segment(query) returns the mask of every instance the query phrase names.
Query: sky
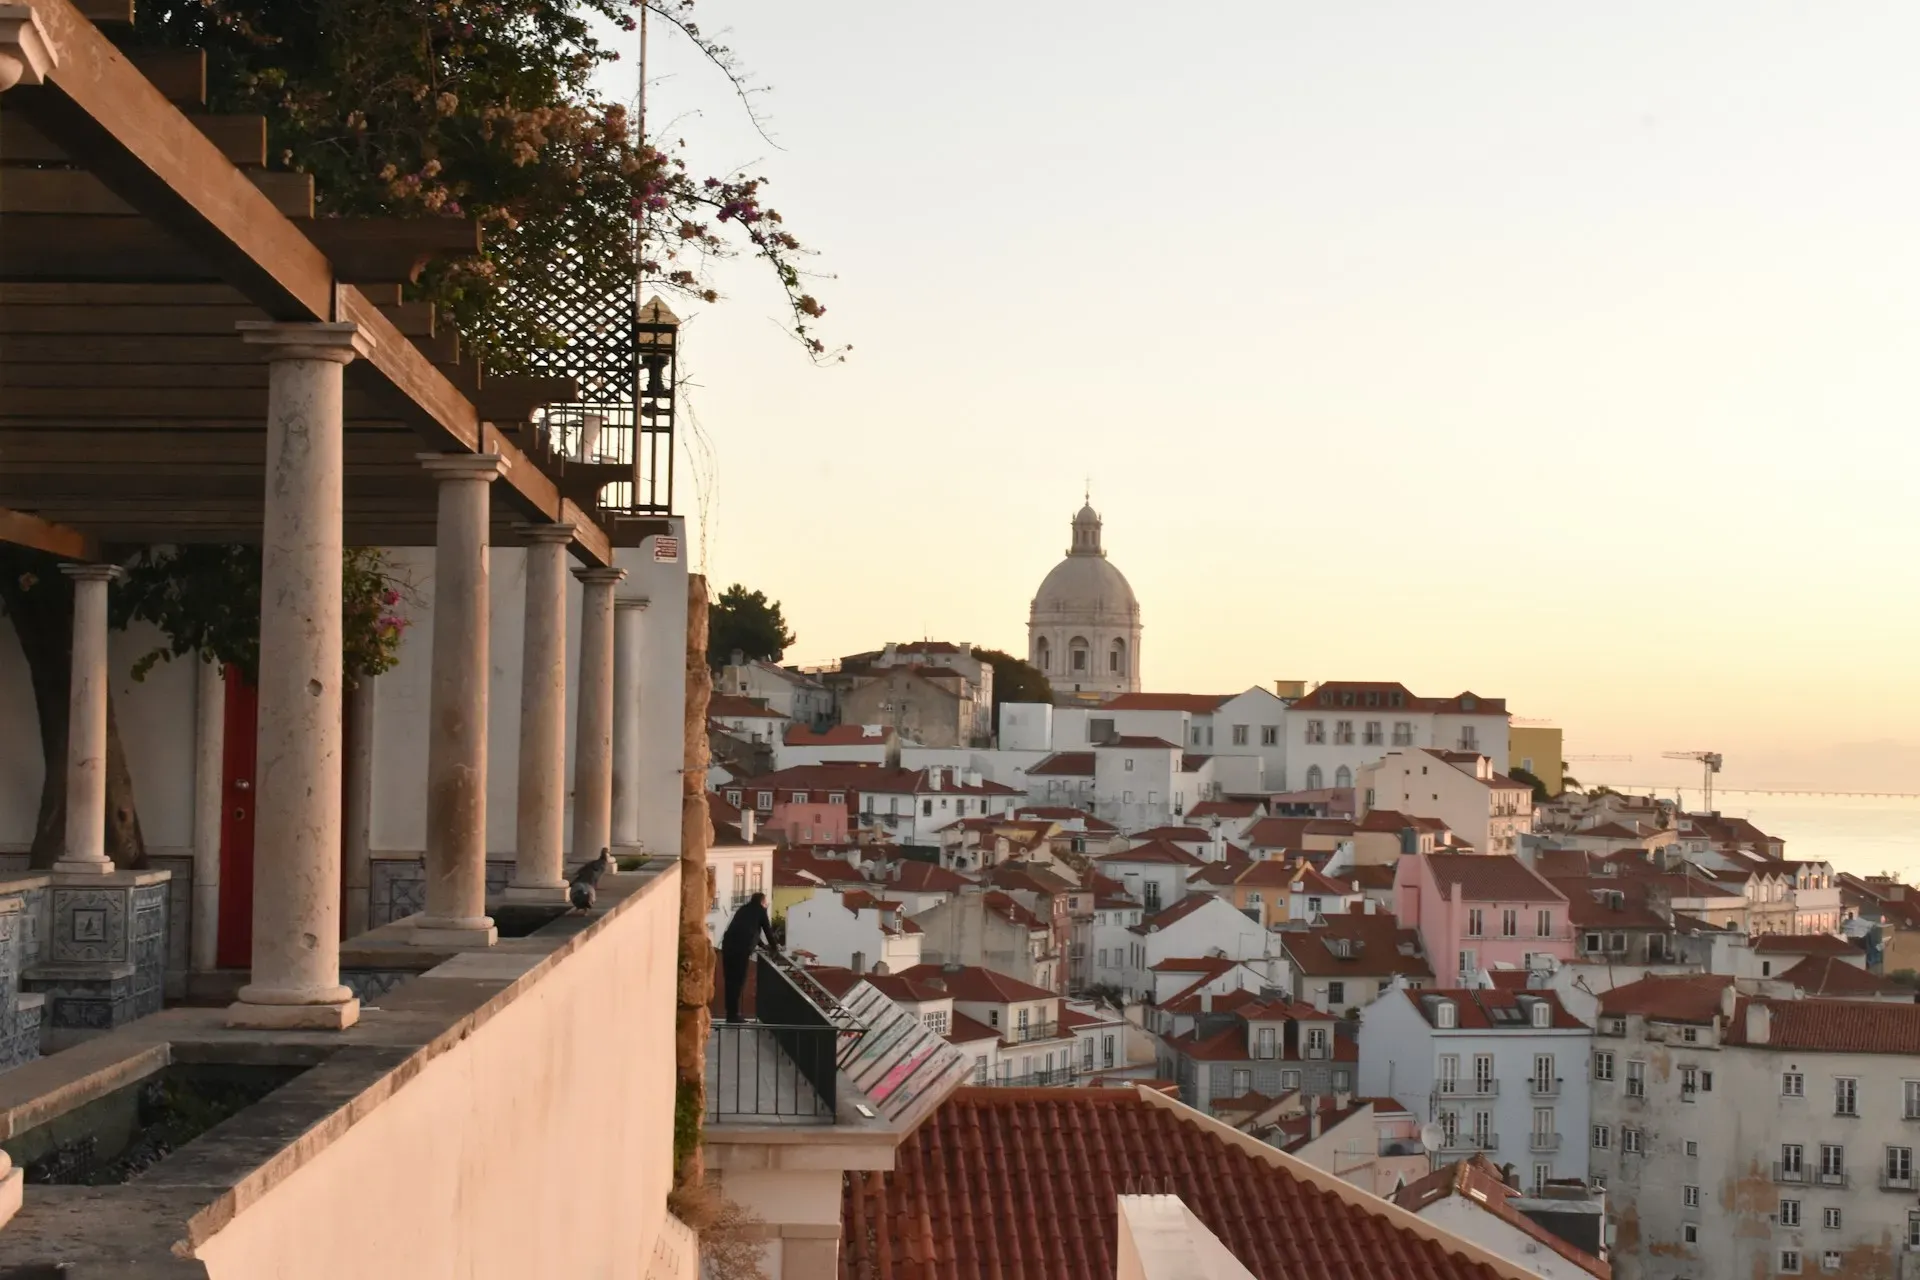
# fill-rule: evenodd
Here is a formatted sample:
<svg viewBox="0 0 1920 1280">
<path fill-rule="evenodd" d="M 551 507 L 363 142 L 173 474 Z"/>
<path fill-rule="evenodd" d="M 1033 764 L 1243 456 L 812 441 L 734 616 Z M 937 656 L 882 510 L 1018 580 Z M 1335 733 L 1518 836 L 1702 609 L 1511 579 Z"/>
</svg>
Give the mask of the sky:
<svg viewBox="0 0 1920 1280">
<path fill-rule="evenodd" d="M 1718 0 L 1607 5 L 1264 0 L 1181 7 L 1053 0 L 1008 10 L 844 0 L 698 0 L 760 82 L 771 142 L 756 135 L 718 77 L 655 25 L 648 118 L 707 169 L 749 168 L 816 257 L 826 339 L 852 346 L 844 363 L 817 369 L 782 332 L 778 295 L 751 263 L 720 268 L 721 304 L 679 305 L 703 482 L 678 495 L 715 588 L 739 581 L 782 600 L 803 663 L 924 636 L 1023 650 L 1031 592 L 1068 546 L 1068 522 L 1089 482 L 1111 556 L 1142 601 L 1147 688 L 1222 693 L 1277 679 L 1395 679 L 1419 693 L 1504 696 L 1516 714 L 1562 725 L 1570 754 L 1633 754 L 1575 771 L 1627 781 L 1693 780 L 1661 750 L 1721 750 L 1729 779 L 1920 790 L 1920 481 L 1912 426 L 1920 413 L 1919 5 Z M 631 96 L 631 59 L 605 73 L 608 93 Z"/>
</svg>

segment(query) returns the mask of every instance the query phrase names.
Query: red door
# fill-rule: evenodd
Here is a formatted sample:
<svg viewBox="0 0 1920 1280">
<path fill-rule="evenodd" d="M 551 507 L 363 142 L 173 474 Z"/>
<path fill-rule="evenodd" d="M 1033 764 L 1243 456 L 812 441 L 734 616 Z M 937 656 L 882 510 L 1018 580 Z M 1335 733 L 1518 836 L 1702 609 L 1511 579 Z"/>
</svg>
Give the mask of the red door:
<svg viewBox="0 0 1920 1280">
<path fill-rule="evenodd" d="M 221 968 L 251 969 L 252 900 L 254 875 L 255 807 L 254 785 L 257 754 L 258 689 L 246 683 L 236 668 L 228 666 L 226 680 L 219 908 L 217 962 Z"/>
</svg>

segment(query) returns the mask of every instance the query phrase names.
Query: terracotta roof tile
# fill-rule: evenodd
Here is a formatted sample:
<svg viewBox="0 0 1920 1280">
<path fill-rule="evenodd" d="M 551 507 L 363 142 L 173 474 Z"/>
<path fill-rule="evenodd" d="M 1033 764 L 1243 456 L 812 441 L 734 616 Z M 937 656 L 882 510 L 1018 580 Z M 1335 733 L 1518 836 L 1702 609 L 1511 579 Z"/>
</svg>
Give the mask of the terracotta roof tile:
<svg viewBox="0 0 1920 1280">
<path fill-rule="evenodd" d="M 794 724 L 787 729 L 784 740 L 787 746 L 883 746 L 892 740 L 894 731 L 890 726 L 837 725 L 818 731 L 804 725 Z"/>
<path fill-rule="evenodd" d="M 1078 821 L 1087 834 L 1115 834 L 1119 830 L 1115 825 L 1080 809 L 1068 806 L 1028 806 L 1016 809 L 1014 817 L 1044 819 L 1063 824 Z"/>
<path fill-rule="evenodd" d="M 1211 842 L 1212 835 L 1207 829 L 1187 826 L 1160 826 L 1129 835 L 1128 840 L 1143 842 L 1159 839 L 1164 839 L 1178 843 L 1191 843 L 1206 844 Z"/>
<path fill-rule="evenodd" d="M 1355 823 L 1343 819 L 1281 817 L 1268 817 L 1256 822 L 1243 837 L 1243 842 L 1251 848 L 1279 848 L 1303 849 L 1305 840 L 1309 836 L 1331 837 L 1337 839 L 1345 838 L 1354 834 Z"/>
<path fill-rule="evenodd" d="M 1911 989 L 1872 974 L 1840 957 L 1834 956 L 1809 956 L 1779 976 L 1780 980 L 1794 984 L 1807 996 L 1839 998 L 1872 999 L 1888 996 L 1904 996 L 1910 1001 L 1913 994 Z"/>
<path fill-rule="evenodd" d="M 905 892 L 959 892 L 973 883 L 955 872 L 936 863 L 910 858 L 902 858 L 890 864 L 883 876 L 882 883 L 891 890 Z"/>
<path fill-rule="evenodd" d="M 1186 816 L 1191 819 L 1210 817 L 1233 819 L 1253 818 L 1259 816 L 1262 806 L 1257 801 L 1231 801 L 1211 800 L 1202 802 L 1189 809 Z"/>
<path fill-rule="evenodd" d="M 1610 1264 L 1581 1250 L 1516 1209 L 1509 1203 L 1522 1194 L 1507 1184 L 1496 1167 L 1483 1155 L 1476 1154 L 1468 1159 L 1445 1166 L 1393 1193 L 1394 1203 L 1416 1212 L 1448 1196 L 1459 1196 L 1576 1265 L 1599 1280 L 1611 1280 Z"/>
<path fill-rule="evenodd" d="M 1055 753 L 1037 762 L 1026 770 L 1028 776 L 1059 776 L 1092 777 L 1095 773 L 1095 757 L 1093 751 L 1069 751 Z"/>
<path fill-rule="evenodd" d="M 1508 855 L 1419 854 L 1443 896 L 1455 883 L 1460 884 L 1464 901 L 1497 901 L 1538 902 L 1563 900 L 1564 895 L 1549 882 L 1517 859 Z"/>
<path fill-rule="evenodd" d="M 1186 850 L 1165 840 L 1156 840 L 1122 852 L 1101 855 L 1093 859 L 1098 864 L 1111 864 L 1141 863 L 1146 864 L 1170 864 L 1189 867 L 1202 866 L 1202 860 Z"/>
<path fill-rule="evenodd" d="M 1600 996 L 1599 1010 L 1604 1015 L 1636 1015 L 1656 1021 L 1704 1024 L 1711 1022 L 1722 1011 L 1722 993 L 1734 980 L 1728 975 L 1684 974 L 1651 976 L 1611 989 Z"/>
<path fill-rule="evenodd" d="M 1845 939 L 1827 934 L 1788 935 L 1784 934 L 1760 934 L 1752 940 L 1751 948 L 1755 953 L 1786 954 L 1816 956 L 1861 957 L 1861 950 Z"/>
<path fill-rule="evenodd" d="M 1511 991 L 1494 988 L 1445 988 L 1402 991 L 1399 996 L 1408 1000 L 1423 1017 L 1431 1021 L 1432 1015 L 1427 997 L 1449 998 L 1456 1007 L 1456 1028 L 1464 1030 L 1481 1029 L 1521 1031 L 1533 1030 L 1530 1019 L 1519 1014 L 1522 998 L 1545 1000 L 1552 1011 L 1549 1029 L 1588 1030 L 1585 1024 L 1572 1016 L 1561 1004 L 1557 993 L 1550 990 Z"/>
<path fill-rule="evenodd" d="M 1431 981 L 1434 975 L 1421 950 L 1417 930 L 1401 928 L 1394 916 L 1384 911 L 1368 914 L 1350 911 L 1327 916 L 1323 925 L 1303 930 L 1286 929 L 1275 933 L 1298 972 L 1310 977 L 1379 977 L 1399 975 Z M 1337 947 L 1344 942 L 1347 954 L 1341 955 Z"/>
<path fill-rule="evenodd" d="M 1730 1045 L 1747 1045 L 1747 1010 L 1755 1004 L 1770 1010 L 1768 1048 L 1814 1052 L 1880 1053 L 1920 1056 L 1920 1006 L 1844 999 L 1757 1000 L 1741 998 L 1722 1041 Z"/>
<path fill-rule="evenodd" d="M 1094 744 L 1098 749 L 1158 749 L 1179 750 L 1179 745 L 1154 735 L 1120 735 L 1106 741 Z"/>
<path fill-rule="evenodd" d="M 946 967 L 940 964 L 924 963 L 899 971 L 898 975 L 936 991 L 942 991 L 956 999 L 978 1003 L 1000 1003 L 1058 997 L 1059 993 L 1047 990 L 981 966 Z"/>
<path fill-rule="evenodd" d="M 946 1038 L 950 1044 L 971 1044 L 987 1041 L 999 1041 L 1000 1031 L 956 1010 L 952 1013 Z"/>
<path fill-rule="evenodd" d="M 1189 894 L 1171 906 L 1154 915 L 1146 917 L 1140 924 L 1129 926 L 1130 931 L 1141 934 L 1148 934 L 1165 928 L 1219 900 L 1210 894 Z"/>
<path fill-rule="evenodd" d="M 1178 1197 L 1260 1280 L 1481 1280 L 1525 1274 L 1521 1268 L 1470 1261 L 1440 1228 L 1176 1104 L 1126 1088 L 959 1088 L 900 1147 L 892 1173 L 848 1173 L 841 1219 L 841 1280 L 1110 1280 L 1117 1270 L 1117 1200 L 1145 1186 Z"/>
<path fill-rule="evenodd" d="M 1184 711 L 1194 714 L 1210 714 L 1223 704 L 1238 695 L 1202 695 L 1171 693 L 1149 693 L 1134 692 L 1115 695 L 1102 704 L 1103 709 L 1137 711 Z"/>
</svg>

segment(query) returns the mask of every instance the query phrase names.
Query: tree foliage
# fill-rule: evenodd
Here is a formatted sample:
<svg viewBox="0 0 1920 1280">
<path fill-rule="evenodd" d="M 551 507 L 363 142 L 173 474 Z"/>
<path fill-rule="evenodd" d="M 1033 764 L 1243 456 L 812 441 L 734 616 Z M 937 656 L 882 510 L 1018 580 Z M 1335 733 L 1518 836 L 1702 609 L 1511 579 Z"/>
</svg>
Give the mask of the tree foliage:
<svg viewBox="0 0 1920 1280">
<path fill-rule="evenodd" d="M 793 331 L 814 354 L 825 351 L 812 326 L 824 310 L 803 284 L 801 245 L 763 198 L 765 179 L 740 173 L 701 176 L 690 169 L 677 144 L 634 137 L 625 105 L 597 99 L 590 83 L 595 70 L 620 56 L 595 34 L 596 16 L 632 30 L 641 6 L 684 36 L 744 93 L 744 81 L 731 51 L 699 28 L 692 0 L 141 0 L 135 38 L 147 44 L 206 48 L 211 109 L 262 114 L 267 119 L 271 160 L 314 176 L 319 216 L 466 216 L 481 222 L 486 246 L 483 257 L 430 267 L 418 292 L 446 310 L 492 372 L 513 372 L 527 352 L 559 343 L 548 322 L 564 304 L 554 293 L 582 286 L 598 297 L 630 292 L 637 272 L 651 285 L 712 301 L 709 261 L 745 251 L 765 261 L 785 292 Z M 575 254 L 571 280 L 554 268 Z"/>
<path fill-rule="evenodd" d="M 975 649 L 974 656 L 990 665 L 994 674 L 993 707 L 997 717 L 999 707 L 1005 702 L 1027 702 L 1052 703 L 1053 693 L 1050 682 L 1044 674 L 1027 662 L 1003 651 Z"/>
<path fill-rule="evenodd" d="M 745 661 L 778 661 L 797 638 L 787 627 L 779 601 L 770 601 L 762 590 L 749 591 L 737 582 L 729 587 L 709 607 L 708 663 L 715 670 L 731 661 L 734 651 L 741 653 Z"/>
<path fill-rule="evenodd" d="M 1508 769 L 1508 775 L 1515 780 L 1526 784 L 1531 787 L 1533 801 L 1537 804 L 1544 803 L 1551 799 L 1546 783 L 1530 771 L 1517 766 Z"/>
</svg>

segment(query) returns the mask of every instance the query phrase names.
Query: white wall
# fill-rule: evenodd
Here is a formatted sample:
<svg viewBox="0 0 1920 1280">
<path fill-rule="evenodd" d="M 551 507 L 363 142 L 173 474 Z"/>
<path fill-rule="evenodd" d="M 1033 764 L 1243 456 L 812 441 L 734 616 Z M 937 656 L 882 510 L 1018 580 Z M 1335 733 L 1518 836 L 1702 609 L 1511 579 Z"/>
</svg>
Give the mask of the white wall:
<svg viewBox="0 0 1920 1280">
<path fill-rule="evenodd" d="M 1004 749 L 1028 750 L 1045 752 L 1051 750 L 1054 709 L 1049 703 L 1016 703 L 1008 702 L 1000 707 L 999 746 Z"/>
<path fill-rule="evenodd" d="M 1547 1280 L 1591 1280 L 1594 1273 L 1565 1258 L 1520 1229 L 1457 1195 L 1450 1195 L 1421 1209 L 1418 1215 L 1455 1235 L 1478 1245 L 1536 1273 Z"/>
</svg>

